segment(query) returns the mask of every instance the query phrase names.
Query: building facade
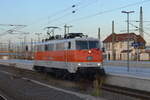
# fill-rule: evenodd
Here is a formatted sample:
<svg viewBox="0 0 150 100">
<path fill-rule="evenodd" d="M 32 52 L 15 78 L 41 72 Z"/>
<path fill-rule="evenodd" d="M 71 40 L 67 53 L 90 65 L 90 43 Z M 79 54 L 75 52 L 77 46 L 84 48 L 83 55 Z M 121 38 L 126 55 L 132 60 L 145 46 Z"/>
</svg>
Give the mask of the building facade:
<svg viewBox="0 0 150 100">
<path fill-rule="evenodd" d="M 145 50 L 143 50 L 140 54 L 140 60 L 143 61 L 150 61 L 150 46 L 146 46 Z"/>
<path fill-rule="evenodd" d="M 129 59 L 132 60 L 140 60 L 140 52 L 144 50 L 145 49 L 145 45 L 146 43 L 144 39 L 139 35 L 136 35 L 135 33 L 131 33 L 127 34 L 129 33 L 116 34 L 114 33 L 110 35 L 105 39 L 104 39 L 103 43 L 105 59 L 108 60 L 127 60 L 128 56 L 127 58 L 127 53 L 129 52 Z M 128 41 L 129 43 L 129 51 L 128 49 Z"/>
</svg>

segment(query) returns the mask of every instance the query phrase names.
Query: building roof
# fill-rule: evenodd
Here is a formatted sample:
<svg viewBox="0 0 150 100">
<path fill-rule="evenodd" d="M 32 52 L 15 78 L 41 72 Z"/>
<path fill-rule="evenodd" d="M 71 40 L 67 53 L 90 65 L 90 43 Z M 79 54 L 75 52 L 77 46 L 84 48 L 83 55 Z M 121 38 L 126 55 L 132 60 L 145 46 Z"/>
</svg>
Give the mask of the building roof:
<svg viewBox="0 0 150 100">
<path fill-rule="evenodd" d="M 109 35 L 103 42 L 103 43 L 112 42 L 114 40 L 116 42 L 123 41 L 127 41 L 128 39 L 133 40 L 137 42 L 147 43 L 146 42 L 140 35 L 138 35 L 134 34 L 136 33 L 127 33 L 117 34 L 116 33 Z M 130 37 L 130 38 L 129 39 L 129 37 Z"/>
<path fill-rule="evenodd" d="M 132 51 L 132 50 L 122 50 L 121 53 L 133 52 Z"/>
</svg>

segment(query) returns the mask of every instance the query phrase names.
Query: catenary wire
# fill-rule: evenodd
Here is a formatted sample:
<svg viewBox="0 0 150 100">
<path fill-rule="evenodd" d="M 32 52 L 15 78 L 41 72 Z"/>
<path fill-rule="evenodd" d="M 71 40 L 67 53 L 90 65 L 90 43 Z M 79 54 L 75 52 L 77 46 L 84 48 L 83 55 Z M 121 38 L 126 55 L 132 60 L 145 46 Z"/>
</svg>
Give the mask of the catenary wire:
<svg viewBox="0 0 150 100">
<path fill-rule="evenodd" d="M 112 9 L 106 10 L 93 14 L 85 16 L 75 19 L 73 19 L 69 21 L 68 21 L 64 23 L 68 23 L 76 21 L 77 23 L 77 21 L 89 19 L 93 17 L 107 13 L 108 13 L 119 10 L 125 8 L 133 6 L 140 4 L 143 4 L 147 2 L 150 2 L 150 0 L 144 0 L 142 1 L 133 3 L 120 7 L 119 7 Z"/>
</svg>

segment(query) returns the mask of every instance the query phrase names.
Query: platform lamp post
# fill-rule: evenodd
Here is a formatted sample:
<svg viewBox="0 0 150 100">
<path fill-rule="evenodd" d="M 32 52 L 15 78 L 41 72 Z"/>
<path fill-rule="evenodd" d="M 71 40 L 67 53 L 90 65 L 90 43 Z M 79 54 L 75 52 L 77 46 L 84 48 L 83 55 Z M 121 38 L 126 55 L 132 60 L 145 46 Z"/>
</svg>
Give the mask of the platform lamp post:
<svg viewBox="0 0 150 100">
<path fill-rule="evenodd" d="M 127 43 L 127 70 L 129 73 L 129 43 L 130 39 L 129 26 L 129 15 L 130 13 L 134 13 L 134 11 L 123 11 L 121 12 L 127 14 L 127 32 L 128 36 Z"/>
</svg>

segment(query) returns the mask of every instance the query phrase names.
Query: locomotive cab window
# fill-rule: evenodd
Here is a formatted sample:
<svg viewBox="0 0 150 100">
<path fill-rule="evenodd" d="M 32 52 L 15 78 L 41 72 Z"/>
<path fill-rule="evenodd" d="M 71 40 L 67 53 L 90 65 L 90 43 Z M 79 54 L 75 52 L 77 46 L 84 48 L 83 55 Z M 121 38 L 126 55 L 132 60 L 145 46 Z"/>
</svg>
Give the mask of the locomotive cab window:
<svg viewBox="0 0 150 100">
<path fill-rule="evenodd" d="M 89 41 L 89 49 L 98 48 L 99 48 L 99 41 Z"/>
<path fill-rule="evenodd" d="M 76 41 L 76 47 L 78 50 L 87 49 L 88 49 L 88 42 L 86 41 Z"/>
<path fill-rule="evenodd" d="M 76 48 L 77 50 L 88 49 L 99 48 L 99 41 L 76 41 Z"/>
</svg>

